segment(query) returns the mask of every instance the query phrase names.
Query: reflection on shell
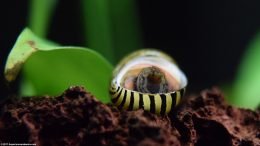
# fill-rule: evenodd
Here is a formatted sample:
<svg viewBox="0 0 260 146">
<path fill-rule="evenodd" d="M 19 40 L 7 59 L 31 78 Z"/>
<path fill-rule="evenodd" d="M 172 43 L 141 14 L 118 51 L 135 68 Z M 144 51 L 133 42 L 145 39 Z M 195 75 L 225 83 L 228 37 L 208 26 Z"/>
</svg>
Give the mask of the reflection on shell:
<svg viewBox="0 0 260 146">
<path fill-rule="evenodd" d="M 134 52 L 126 57 L 118 64 L 113 73 L 113 78 L 111 84 L 110 92 L 112 96 L 112 101 L 118 108 L 122 109 L 131 110 L 135 110 L 141 108 L 150 112 L 164 115 L 171 111 L 180 101 L 184 93 L 185 88 L 187 84 L 187 80 L 184 74 L 178 67 L 172 58 L 166 54 L 156 50 L 142 50 Z"/>
</svg>

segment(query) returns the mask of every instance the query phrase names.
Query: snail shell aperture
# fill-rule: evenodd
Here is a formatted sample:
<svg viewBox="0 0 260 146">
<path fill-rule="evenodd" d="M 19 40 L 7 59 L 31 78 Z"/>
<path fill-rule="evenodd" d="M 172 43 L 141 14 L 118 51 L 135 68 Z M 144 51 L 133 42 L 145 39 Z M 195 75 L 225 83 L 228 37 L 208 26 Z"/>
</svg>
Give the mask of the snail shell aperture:
<svg viewBox="0 0 260 146">
<path fill-rule="evenodd" d="M 112 102 L 120 109 L 130 110 L 143 109 L 157 114 L 164 115 L 170 112 L 179 103 L 184 94 L 187 81 L 185 74 L 179 69 L 175 62 L 171 57 L 164 53 L 157 50 L 152 50 L 148 49 L 146 50 L 141 50 L 134 52 L 123 59 L 116 67 L 113 73 L 113 78 L 111 82 L 110 93 L 112 97 Z"/>
</svg>

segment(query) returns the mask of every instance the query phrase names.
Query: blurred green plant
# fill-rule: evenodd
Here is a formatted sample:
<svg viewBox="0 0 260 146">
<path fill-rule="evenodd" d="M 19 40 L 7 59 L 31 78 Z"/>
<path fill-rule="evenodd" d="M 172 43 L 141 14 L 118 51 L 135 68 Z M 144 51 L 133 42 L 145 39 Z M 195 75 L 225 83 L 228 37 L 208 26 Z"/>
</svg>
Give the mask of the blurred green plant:
<svg viewBox="0 0 260 146">
<path fill-rule="evenodd" d="M 138 21 L 137 12 L 136 1 L 130 0 L 112 0 L 108 1 L 104 0 L 81 0 L 82 16 L 84 24 L 84 30 L 86 38 L 85 42 L 86 46 L 95 50 L 100 53 L 105 57 L 112 63 L 114 64 L 122 57 L 126 54 L 136 49 L 141 48 L 140 33 Z M 52 15 L 52 13 L 58 1 L 56 0 L 31 0 L 31 4 L 29 21 L 29 25 L 33 32 L 38 36 L 42 37 L 46 37 L 48 30 L 48 25 Z"/>
<path fill-rule="evenodd" d="M 241 107 L 256 109 L 260 104 L 260 31 L 251 41 L 247 48 L 245 52 L 238 70 L 236 79 L 235 80 L 231 89 L 230 98 L 229 98 L 231 103 Z"/>
<path fill-rule="evenodd" d="M 51 19 L 51 17 L 58 1 L 56 0 L 30 0 L 30 4 L 29 19 L 29 26 L 34 33 L 38 36 L 43 38 L 46 37 L 47 33 L 48 33 L 49 23 Z"/>
<path fill-rule="evenodd" d="M 96 50 L 105 56 L 110 62 L 115 63 L 122 57 L 126 54 L 132 51 L 141 47 L 140 38 L 140 33 L 138 23 L 137 11 L 136 6 L 136 1 L 130 0 L 111 0 L 107 1 L 103 0 L 81 0 L 83 8 L 83 14 L 86 38 L 86 45 Z"/>
<path fill-rule="evenodd" d="M 74 85 L 81 85 L 96 96 L 100 100 L 104 102 L 109 102 L 110 100 L 108 91 L 110 78 L 112 71 L 112 65 L 96 52 L 86 48 L 67 46 L 69 47 L 61 47 L 56 44 L 47 41 L 39 38 L 32 33 L 29 29 L 25 29 L 20 35 L 8 57 L 5 69 L 5 77 L 10 82 L 16 78 L 21 69 L 22 69 L 21 95 L 22 96 L 31 96 L 48 94 L 49 95 L 58 95 L 67 88 Z"/>
</svg>

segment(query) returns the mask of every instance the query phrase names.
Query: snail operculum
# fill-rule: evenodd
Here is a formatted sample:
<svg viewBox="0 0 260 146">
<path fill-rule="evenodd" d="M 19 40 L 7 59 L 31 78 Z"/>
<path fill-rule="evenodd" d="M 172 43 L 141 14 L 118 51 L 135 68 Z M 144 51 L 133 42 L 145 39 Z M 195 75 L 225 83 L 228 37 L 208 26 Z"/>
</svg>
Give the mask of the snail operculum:
<svg viewBox="0 0 260 146">
<path fill-rule="evenodd" d="M 147 67 L 141 70 L 141 71 L 136 78 L 135 85 L 135 90 L 140 92 L 147 93 L 164 93 L 168 92 L 168 84 L 164 74 L 160 69 L 154 66 L 150 66 L 152 67 Z"/>
</svg>

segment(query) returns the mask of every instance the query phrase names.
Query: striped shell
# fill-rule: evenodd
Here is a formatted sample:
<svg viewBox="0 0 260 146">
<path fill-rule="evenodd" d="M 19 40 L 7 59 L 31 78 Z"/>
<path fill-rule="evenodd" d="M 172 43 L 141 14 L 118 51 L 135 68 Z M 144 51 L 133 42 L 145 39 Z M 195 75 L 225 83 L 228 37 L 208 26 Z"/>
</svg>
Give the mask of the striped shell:
<svg viewBox="0 0 260 146">
<path fill-rule="evenodd" d="M 126 57 L 118 64 L 113 73 L 113 78 L 111 82 L 110 92 L 112 99 L 113 104 L 117 106 L 120 109 L 130 110 L 143 109 L 157 114 L 164 115 L 168 113 L 173 110 L 176 105 L 178 105 L 185 92 L 185 88 L 187 84 L 187 80 L 185 74 L 180 70 L 171 57 L 166 54 L 156 50 L 140 50 L 135 52 L 134 52 Z"/>
</svg>

